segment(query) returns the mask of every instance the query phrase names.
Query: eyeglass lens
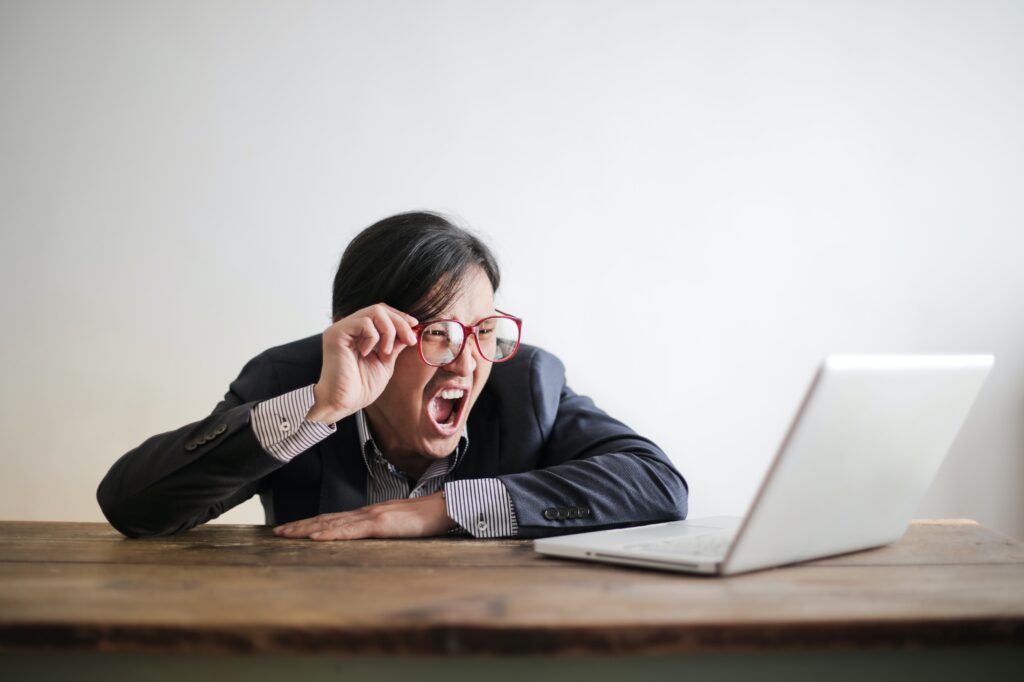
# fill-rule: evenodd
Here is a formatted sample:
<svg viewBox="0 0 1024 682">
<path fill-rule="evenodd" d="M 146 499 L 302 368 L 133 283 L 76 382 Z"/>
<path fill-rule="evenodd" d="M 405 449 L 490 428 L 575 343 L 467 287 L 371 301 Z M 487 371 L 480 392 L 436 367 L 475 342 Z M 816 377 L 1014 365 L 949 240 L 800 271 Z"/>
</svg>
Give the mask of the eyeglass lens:
<svg viewBox="0 0 1024 682">
<path fill-rule="evenodd" d="M 420 335 L 422 354 L 428 363 L 439 366 L 450 363 L 459 353 L 465 340 L 464 328 L 457 323 L 449 321 L 438 321 L 423 328 Z M 481 356 L 492 362 L 500 362 L 510 357 L 519 343 L 519 327 L 512 319 L 499 317 L 483 319 L 478 326 L 477 336 Z"/>
</svg>

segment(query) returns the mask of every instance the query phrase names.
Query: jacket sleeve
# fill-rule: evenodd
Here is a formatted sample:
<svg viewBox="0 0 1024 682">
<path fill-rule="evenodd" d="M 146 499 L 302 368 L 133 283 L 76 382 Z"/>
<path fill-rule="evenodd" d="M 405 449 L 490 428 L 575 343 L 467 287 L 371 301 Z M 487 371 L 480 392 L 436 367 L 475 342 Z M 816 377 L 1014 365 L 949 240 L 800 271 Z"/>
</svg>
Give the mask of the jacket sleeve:
<svg viewBox="0 0 1024 682">
<path fill-rule="evenodd" d="M 273 457 L 262 448 L 250 424 L 251 410 L 258 400 L 275 395 L 277 389 L 273 366 L 264 353 L 247 363 L 222 400 L 207 417 L 169 432 L 153 436 L 119 458 L 99 484 L 97 498 L 100 508 L 112 526 L 127 537 L 134 537 L 173 534 L 209 521 L 260 492 L 264 477 L 285 463 Z"/>
<path fill-rule="evenodd" d="M 543 432 L 547 428 L 541 460 L 536 470 L 499 476 L 512 499 L 518 520 L 518 537 L 533 538 L 677 520 L 686 518 L 688 502 L 688 484 L 659 447 L 596 407 L 591 399 L 577 394 L 565 384 L 564 367 L 554 355 L 539 353 L 531 366 L 531 390 L 538 421 Z"/>
</svg>

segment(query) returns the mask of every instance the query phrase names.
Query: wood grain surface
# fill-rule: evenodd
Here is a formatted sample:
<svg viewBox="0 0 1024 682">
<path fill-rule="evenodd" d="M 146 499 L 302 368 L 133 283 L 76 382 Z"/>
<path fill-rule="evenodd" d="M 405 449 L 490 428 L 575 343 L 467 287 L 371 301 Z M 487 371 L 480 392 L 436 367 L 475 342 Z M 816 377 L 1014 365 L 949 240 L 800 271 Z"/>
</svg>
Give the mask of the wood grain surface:
<svg viewBox="0 0 1024 682">
<path fill-rule="evenodd" d="M 414 655 L 580 655 L 927 647 L 1024 644 L 1024 545 L 970 521 L 917 521 L 900 542 L 879 549 L 729 578 L 710 578 L 548 558 L 535 554 L 529 541 L 455 539 L 371 540 L 325 543 L 277 538 L 262 526 L 206 525 L 174 537 L 128 540 L 103 523 L 0 522 L 0 651 L 64 650 L 110 652 Z"/>
</svg>

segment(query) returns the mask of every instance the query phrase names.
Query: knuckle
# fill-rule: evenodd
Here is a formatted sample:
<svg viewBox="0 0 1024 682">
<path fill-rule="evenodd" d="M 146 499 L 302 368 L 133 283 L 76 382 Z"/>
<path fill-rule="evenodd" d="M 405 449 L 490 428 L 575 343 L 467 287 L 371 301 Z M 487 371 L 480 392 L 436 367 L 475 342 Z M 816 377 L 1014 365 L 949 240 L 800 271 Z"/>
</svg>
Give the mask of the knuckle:
<svg viewBox="0 0 1024 682">
<path fill-rule="evenodd" d="M 330 539 L 346 539 L 348 532 L 348 526 L 339 526 L 330 529 L 324 534 L 329 535 Z"/>
</svg>

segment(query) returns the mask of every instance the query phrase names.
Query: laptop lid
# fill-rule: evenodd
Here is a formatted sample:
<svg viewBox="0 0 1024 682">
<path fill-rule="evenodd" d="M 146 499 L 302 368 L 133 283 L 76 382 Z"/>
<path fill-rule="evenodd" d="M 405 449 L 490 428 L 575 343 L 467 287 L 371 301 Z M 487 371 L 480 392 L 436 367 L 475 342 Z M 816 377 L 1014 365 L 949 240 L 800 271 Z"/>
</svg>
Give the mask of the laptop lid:
<svg viewBox="0 0 1024 682">
<path fill-rule="evenodd" d="M 817 372 L 722 565 L 723 575 L 875 547 L 901 538 L 977 396 L 994 362 L 991 355 L 835 355 L 827 357 Z"/>
</svg>

